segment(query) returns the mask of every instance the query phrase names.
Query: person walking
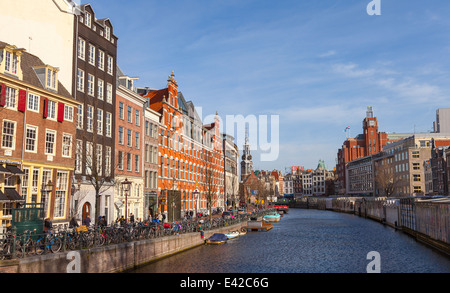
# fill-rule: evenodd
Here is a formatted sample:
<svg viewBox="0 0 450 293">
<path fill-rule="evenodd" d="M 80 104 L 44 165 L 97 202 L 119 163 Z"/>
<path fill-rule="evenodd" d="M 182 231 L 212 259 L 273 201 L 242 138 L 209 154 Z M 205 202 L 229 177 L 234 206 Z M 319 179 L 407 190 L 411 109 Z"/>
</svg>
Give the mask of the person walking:
<svg viewBox="0 0 450 293">
<path fill-rule="evenodd" d="M 89 227 L 91 223 L 91 220 L 89 215 L 88 214 L 84 220 L 83 219 L 83 224 L 87 227 Z"/>
</svg>

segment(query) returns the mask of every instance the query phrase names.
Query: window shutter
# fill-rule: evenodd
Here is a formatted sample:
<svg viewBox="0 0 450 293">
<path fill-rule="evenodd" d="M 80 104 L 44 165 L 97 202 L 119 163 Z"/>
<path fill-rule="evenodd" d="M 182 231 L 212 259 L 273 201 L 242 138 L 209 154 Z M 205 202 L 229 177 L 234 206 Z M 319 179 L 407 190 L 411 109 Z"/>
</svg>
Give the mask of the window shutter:
<svg viewBox="0 0 450 293">
<path fill-rule="evenodd" d="M 64 119 L 64 113 L 65 107 L 64 103 L 59 102 L 58 105 L 58 113 L 57 120 L 58 122 L 62 122 Z"/>
<path fill-rule="evenodd" d="M 43 117 L 46 118 L 47 118 L 48 114 L 48 99 L 46 98 L 44 98 L 44 104 Z"/>
<path fill-rule="evenodd" d="M 19 90 L 18 101 L 18 111 L 20 111 L 24 112 L 26 109 L 27 94 L 26 90 Z"/>
<path fill-rule="evenodd" d="M 0 96 L 0 106 L 5 106 L 6 102 L 6 86 L 3 82 L 1 85 Z"/>
</svg>

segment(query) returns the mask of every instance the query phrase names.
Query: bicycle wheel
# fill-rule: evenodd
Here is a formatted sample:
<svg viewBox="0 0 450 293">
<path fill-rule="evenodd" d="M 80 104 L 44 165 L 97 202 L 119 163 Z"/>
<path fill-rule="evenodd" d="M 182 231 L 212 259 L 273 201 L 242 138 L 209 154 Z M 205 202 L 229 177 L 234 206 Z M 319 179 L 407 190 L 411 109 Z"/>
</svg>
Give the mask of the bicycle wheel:
<svg viewBox="0 0 450 293">
<path fill-rule="evenodd" d="M 45 242 L 43 238 L 39 238 L 41 239 L 38 239 L 35 245 L 35 254 L 40 255 L 44 254 L 46 249 L 46 247 Z"/>
<path fill-rule="evenodd" d="M 17 240 L 16 242 L 15 249 L 15 253 L 17 258 L 23 258 L 25 254 L 24 250 L 24 246 L 21 244 L 20 240 Z"/>
<path fill-rule="evenodd" d="M 60 251 L 62 247 L 63 243 L 62 239 L 60 237 L 56 237 L 50 241 L 50 250 L 54 253 L 56 253 Z"/>
</svg>

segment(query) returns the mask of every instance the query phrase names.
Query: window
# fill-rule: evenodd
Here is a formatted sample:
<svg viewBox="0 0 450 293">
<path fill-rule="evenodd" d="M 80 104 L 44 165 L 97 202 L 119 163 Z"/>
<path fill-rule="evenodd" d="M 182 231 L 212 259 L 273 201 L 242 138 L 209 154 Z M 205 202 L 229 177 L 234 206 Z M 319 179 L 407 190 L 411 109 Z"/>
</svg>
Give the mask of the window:
<svg viewBox="0 0 450 293">
<path fill-rule="evenodd" d="M 135 122 L 137 126 L 140 126 L 140 112 L 139 110 L 135 110 Z"/>
<path fill-rule="evenodd" d="M 83 39 L 79 38 L 78 41 L 78 58 L 83 59 L 81 60 L 85 60 L 85 41 Z"/>
<path fill-rule="evenodd" d="M 132 171 L 132 155 L 129 153 L 127 153 L 127 171 Z"/>
<path fill-rule="evenodd" d="M 31 192 L 33 193 L 37 193 L 38 192 L 39 178 L 39 169 L 34 168 L 33 170 L 32 179 L 32 188 Z"/>
<path fill-rule="evenodd" d="M 47 118 L 50 119 L 56 119 L 56 102 L 52 101 L 53 100 L 48 100 L 47 107 Z"/>
<path fill-rule="evenodd" d="M 55 203 L 54 216 L 56 218 L 60 218 L 64 217 L 65 206 L 68 184 L 68 173 L 66 172 L 59 172 L 61 171 L 57 172 L 56 187 Z"/>
<path fill-rule="evenodd" d="M 86 171 L 85 171 L 87 175 L 91 175 L 92 173 L 92 169 L 94 161 L 93 144 L 92 142 L 86 142 L 86 151 L 85 168 Z"/>
<path fill-rule="evenodd" d="M 89 74 L 88 75 L 88 95 L 93 96 L 94 96 L 94 81 L 95 79 L 93 75 Z"/>
<path fill-rule="evenodd" d="M 103 155 L 102 149 L 102 145 L 98 144 L 97 143 L 96 148 L 97 155 L 96 162 L 97 174 L 98 176 L 102 176 L 102 164 L 103 158 L 102 153 Z"/>
<path fill-rule="evenodd" d="M 10 88 L 11 87 L 6 87 L 6 94 L 5 103 L 5 107 L 10 108 L 16 108 L 16 89 Z"/>
<path fill-rule="evenodd" d="M 105 38 L 108 40 L 110 40 L 110 36 L 111 32 L 110 31 L 110 27 L 106 26 L 105 27 Z"/>
<path fill-rule="evenodd" d="M 80 69 L 78 69 L 77 76 L 77 90 L 83 92 L 84 92 L 84 71 Z"/>
<path fill-rule="evenodd" d="M 45 154 L 48 155 L 55 155 L 55 147 L 56 131 L 50 130 L 46 130 L 45 147 Z"/>
<path fill-rule="evenodd" d="M 73 121 L 73 107 L 68 105 L 65 105 L 64 108 L 64 120 L 69 121 Z"/>
<path fill-rule="evenodd" d="M 419 158 L 420 156 L 419 155 L 419 151 L 412 151 L 412 158 Z"/>
<path fill-rule="evenodd" d="M 119 126 L 118 140 L 119 144 L 123 145 L 124 143 L 124 128 L 121 126 Z"/>
<path fill-rule="evenodd" d="M 123 102 L 119 102 L 119 118 L 123 120 L 124 118 L 124 106 Z"/>
<path fill-rule="evenodd" d="M 2 147 L 4 148 L 13 149 L 15 145 L 15 132 L 16 122 L 8 121 L 4 120 L 3 123 L 2 142 Z"/>
<path fill-rule="evenodd" d="M 89 64 L 93 65 L 94 67 L 95 65 L 95 47 L 93 45 L 89 44 L 88 56 L 88 60 Z"/>
<path fill-rule="evenodd" d="M 24 174 L 22 178 L 21 190 L 21 194 L 22 198 L 26 200 L 27 198 L 29 182 L 29 179 L 30 169 L 25 167 L 23 169 Z"/>
<path fill-rule="evenodd" d="M 49 190 L 42 190 L 41 188 L 41 203 L 44 203 L 44 217 L 46 217 L 48 216 L 49 198 Z M 48 184 L 52 177 L 52 173 L 51 170 L 43 170 L 42 175 L 42 185 L 40 186 L 44 186 Z"/>
<path fill-rule="evenodd" d="M 418 182 L 422 181 L 421 180 L 421 175 L 419 174 L 413 174 L 413 181 Z"/>
<path fill-rule="evenodd" d="M 135 145 L 136 149 L 140 149 L 140 133 L 136 132 L 135 135 Z"/>
<path fill-rule="evenodd" d="M 29 93 L 28 96 L 28 110 L 34 111 L 37 112 L 39 111 L 39 105 L 40 97 L 37 95 L 36 95 Z"/>
<path fill-rule="evenodd" d="M 123 170 L 123 153 L 124 152 L 120 151 L 118 153 L 118 168 L 119 170 Z"/>
<path fill-rule="evenodd" d="M 111 104 L 112 104 L 113 98 L 112 99 L 113 95 L 113 89 L 112 84 L 108 83 L 107 84 L 107 90 L 106 101 Z"/>
<path fill-rule="evenodd" d="M 113 75 L 113 57 L 109 56 L 107 58 L 107 73 L 111 75 Z"/>
<path fill-rule="evenodd" d="M 105 53 L 103 51 L 99 50 L 98 53 L 98 68 L 102 70 L 104 70 L 104 59 Z"/>
<path fill-rule="evenodd" d="M 86 12 L 85 15 L 85 25 L 89 27 L 91 27 L 91 20 L 92 18 L 90 13 Z"/>
<path fill-rule="evenodd" d="M 414 189 L 414 193 L 419 193 L 423 190 L 421 190 L 421 186 L 415 186 L 413 187 Z"/>
<path fill-rule="evenodd" d="M 420 164 L 418 163 L 413 163 L 413 170 L 420 170 Z"/>
<path fill-rule="evenodd" d="M 127 132 L 127 146 L 131 147 L 132 145 L 132 131 L 128 129 Z"/>
<path fill-rule="evenodd" d="M 102 135 L 103 135 L 103 110 L 99 109 L 97 109 L 97 134 Z"/>
<path fill-rule="evenodd" d="M 28 152 L 36 152 L 37 150 L 36 146 L 37 136 L 37 130 L 38 128 L 34 126 L 28 126 L 27 124 L 26 129 L 26 137 L 25 150 Z"/>
<path fill-rule="evenodd" d="M 132 110 L 131 106 L 128 106 L 128 112 L 127 121 L 131 123 L 132 123 Z"/>
<path fill-rule="evenodd" d="M 88 104 L 87 108 L 86 119 L 87 125 L 86 130 L 90 132 L 94 131 L 93 130 L 93 120 L 94 110 L 93 106 L 89 106 Z"/>
<path fill-rule="evenodd" d="M 56 83 L 57 77 L 56 79 L 57 73 L 57 72 L 58 71 L 47 68 L 46 71 L 47 71 L 46 82 L 46 87 L 50 89 L 56 90 Z"/>
<path fill-rule="evenodd" d="M 77 129 L 83 129 L 83 105 L 78 105 L 77 110 L 77 123 L 76 125 Z"/>
<path fill-rule="evenodd" d="M 98 99 L 100 100 L 104 100 L 104 81 L 100 79 L 98 79 L 97 96 Z"/>
<path fill-rule="evenodd" d="M 108 112 L 106 112 L 105 121 L 105 134 L 107 137 L 111 137 L 112 133 L 112 114 Z"/>
<path fill-rule="evenodd" d="M 65 157 L 71 157 L 72 145 L 72 136 L 69 134 L 63 134 L 63 140 L 62 145 L 63 147 L 62 152 L 62 156 Z"/>
<path fill-rule="evenodd" d="M 110 176 L 111 174 L 111 147 L 107 146 L 106 145 L 105 156 L 105 176 Z"/>
<path fill-rule="evenodd" d="M 82 163 L 83 153 L 82 155 L 83 145 L 82 140 L 77 140 L 76 150 L 75 165 L 75 173 L 82 173 Z"/>
<path fill-rule="evenodd" d="M 139 160 L 139 155 L 135 155 L 135 172 L 139 172 L 139 162 L 140 158 Z"/>
</svg>

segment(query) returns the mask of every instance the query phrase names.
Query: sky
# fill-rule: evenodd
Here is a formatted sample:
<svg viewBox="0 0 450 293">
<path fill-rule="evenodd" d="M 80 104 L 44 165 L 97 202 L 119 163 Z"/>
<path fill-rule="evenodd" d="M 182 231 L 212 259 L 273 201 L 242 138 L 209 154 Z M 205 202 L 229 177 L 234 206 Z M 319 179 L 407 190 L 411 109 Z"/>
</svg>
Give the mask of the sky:
<svg viewBox="0 0 450 293">
<path fill-rule="evenodd" d="M 161 89 L 167 87 L 167 78 L 173 71 L 179 87 L 185 98 L 201 108 L 202 118 L 217 113 L 225 122 L 229 116 L 257 117 L 258 129 L 264 122 L 260 117 L 266 117 L 270 121 L 268 143 L 278 141 L 278 151 L 268 159 L 261 159 L 268 150 L 260 134 L 250 133 L 254 169 L 285 171 L 292 166 L 302 166 L 313 169 L 317 167 L 319 160 L 323 160 L 330 171 L 335 167 L 337 154 L 347 136 L 354 137 L 362 132 L 362 123 L 368 106 L 372 106 L 381 132 L 394 133 L 431 132 L 438 108 L 450 108 L 449 90 L 450 50 L 450 1 L 379 0 L 381 15 L 368 15 L 367 8 L 371 0 L 283 0 L 277 1 L 255 0 L 181 0 L 165 1 L 143 0 L 120 1 L 116 0 L 93 0 L 80 2 L 91 4 L 98 18 L 110 18 L 118 39 L 118 64 L 125 74 L 138 77 L 137 86 Z M 243 130 L 232 134 L 228 128 L 222 131 L 237 136 L 237 145 L 242 150 Z M 349 134 L 343 131 L 350 126 Z"/>
</svg>

